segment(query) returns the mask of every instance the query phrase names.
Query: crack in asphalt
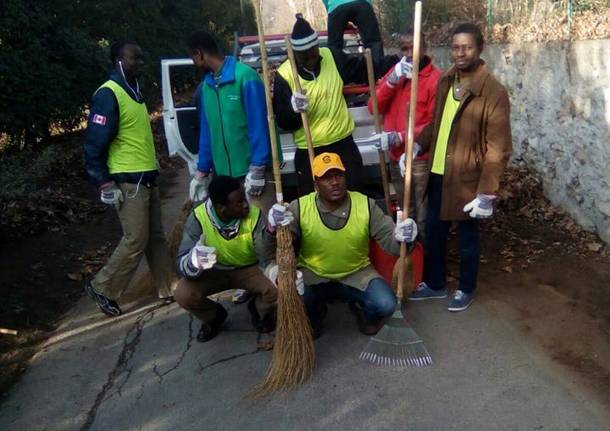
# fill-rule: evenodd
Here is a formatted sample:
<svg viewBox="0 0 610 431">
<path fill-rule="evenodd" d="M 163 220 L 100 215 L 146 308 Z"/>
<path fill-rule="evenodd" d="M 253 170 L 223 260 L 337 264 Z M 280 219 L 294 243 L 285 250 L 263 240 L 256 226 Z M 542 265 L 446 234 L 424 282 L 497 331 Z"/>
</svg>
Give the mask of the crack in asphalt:
<svg viewBox="0 0 610 431">
<path fill-rule="evenodd" d="M 128 365 L 134 355 L 136 348 L 140 341 L 145 324 L 154 318 L 155 311 L 164 305 L 160 305 L 147 311 L 138 317 L 123 339 L 123 346 L 113 370 L 109 374 L 106 382 L 96 397 L 95 401 L 87 414 L 87 419 L 80 429 L 80 431 L 88 431 L 94 423 L 98 410 L 107 398 L 106 395 L 115 385 L 118 378 L 124 376 L 123 381 L 118 385 L 116 393 L 121 394 L 122 389 L 129 379 L 134 368 Z"/>
<path fill-rule="evenodd" d="M 198 373 L 202 373 L 206 369 L 210 368 L 221 363 L 227 362 L 242 357 L 256 354 L 261 352 L 264 350 L 256 350 L 252 351 L 234 355 L 217 360 L 203 366 L 198 359 L 197 362 L 199 366 Z"/>
<path fill-rule="evenodd" d="M 187 353 L 191 348 L 194 339 L 193 330 L 193 323 L 194 319 L 192 314 L 189 314 L 188 337 L 186 346 L 184 350 L 181 354 L 174 366 L 173 366 L 164 372 L 159 372 L 156 363 L 153 367 L 153 372 L 157 377 L 159 379 L 159 383 L 162 383 L 163 378 L 170 373 L 177 369 L 182 363 Z"/>
</svg>

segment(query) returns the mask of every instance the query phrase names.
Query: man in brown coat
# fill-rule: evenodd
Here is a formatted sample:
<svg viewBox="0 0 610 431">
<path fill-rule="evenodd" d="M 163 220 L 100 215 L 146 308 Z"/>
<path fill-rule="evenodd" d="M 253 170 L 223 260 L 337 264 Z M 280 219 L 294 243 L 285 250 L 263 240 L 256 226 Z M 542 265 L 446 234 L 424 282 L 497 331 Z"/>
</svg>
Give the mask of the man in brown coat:
<svg viewBox="0 0 610 431">
<path fill-rule="evenodd" d="M 484 43 L 480 29 L 474 24 L 460 24 L 453 32 L 451 46 L 451 57 L 454 64 L 441 78 L 438 84 L 433 122 L 424 129 L 417 140 L 424 152 L 430 151 L 429 167 L 430 171 L 427 184 L 428 210 L 426 222 L 426 251 L 424 280 L 410 296 L 408 300 L 420 300 L 447 297 L 446 280 L 446 256 L 448 232 L 452 222 L 457 222 L 459 237 L 460 270 L 459 285 L 448 307 L 449 311 L 462 311 L 470 305 L 476 286 L 480 253 L 479 218 L 489 218 L 493 213 L 493 201 L 498 191 L 501 178 L 512 151 L 510 120 L 510 105 L 508 95 L 504 87 L 493 77 L 480 57 Z"/>
</svg>

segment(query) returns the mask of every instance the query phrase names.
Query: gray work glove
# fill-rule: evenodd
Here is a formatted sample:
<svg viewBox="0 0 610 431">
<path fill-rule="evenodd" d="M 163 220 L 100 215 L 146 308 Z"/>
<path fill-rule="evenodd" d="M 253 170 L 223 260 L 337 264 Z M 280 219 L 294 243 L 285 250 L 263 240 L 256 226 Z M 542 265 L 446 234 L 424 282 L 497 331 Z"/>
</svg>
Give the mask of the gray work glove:
<svg viewBox="0 0 610 431">
<path fill-rule="evenodd" d="M 208 188 L 211 181 L 211 176 L 210 174 L 197 171 L 193 177 L 190 183 L 189 190 L 189 196 L 192 202 L 201 202 L 207 199 L 208 195 Z"/>
<path fill-rule="evenodd" d="M 205 270 L 213 268 L 213 267 L 217 261 L 216 249 L 214 247 L 206 246 L 202 244 L 200 239 L 192 249 L 190 256 L 190 263 L 192 267 L 198 270 Z"/>
<path fill-rule="evenodd" d="M 496 197 L 495 195 L 483 194 L 477 194 L 476 198 L 464 206 L 463 211 L 469 213 L 470 217 L 475 218 L 488 218 L 492 216 L 493 212 L 493 202 Z"/>
<path fill-rule="evenodd" d="M 306 112 L 308 107 L 308 100 L 306 94 L 304 89 L 302 93 L 297 91 L 293 92 L 291 98 L 291 102 L 292 108 L 295 113 L 299 113 Z"/>
<path fill-rule="evenodd" d="M 418 232 L 417 225 L 415 221 L 411 218 L 407 218 L 401 221 L 402 217 L 402 211 L 397 211 L 397 223 L 395 227 L 394 232 L 395 239 L 399 242 L 403 242 L 410 243 L 414 242 L 417 236 Z"/>
<path fill-rule="evenodd" d="M 406 166 L 405 153 L 403 153 L 400 158 L 399 161 L 399 166 L 401 175 L 404 179 L 404 177 L 406 173 Z M 422 150 L 420 145 L 416 143 L 414 143 L 413 150 L 413 160 L 420 155 Z"/>
<path fill-rule="evenodd" d="M 260 166 L 250 165 L 248 174 L 246 175 L 245 182 L 245 192 L 251 196 L 260 196 L 263 192 L 265 185 L 265 166 Z"/>
<path fill-rule="evenodd" d="M 276 203 L 270 209 L 268 215 L 268 224 L 270 232 L 274 232 L 278 226 L 288 226 L 294 221 L 294 217 L 293 213 L 289 210 L 287 206 Z"/>
<path fill-rule="evenodd" d="M 366 138 L 361 141 L 366 143 L 373 144 L 377 150 L 386 151 L 402 144 L 402 139 L 400 133 L 394 131 L 392 132 L 387 132 L 373 133 L 370 138 Z"/>
<path fill-rule="evenodd" d="M 124 200 L 123 194 L 114 181 L 111 183 L 102 187 L 100 191 L 100 199 L 103 203 L 108 205 L 112 205 L 118 210 Z"/>
<path fill-rule="evenodd" d="M 403 56 L 401 60 L 395 65 L 391 73 L 388 78 L 388 83 L 392 85 L 398 84 L 400 80 L 404 77 L 408 79 L 412 79 L 412 73 L 413 65 L 408 61 L 406 57 Z"/>
<path fill-rule="evenodd" d="M 274 261 L 266 267 L 264 271 L 264 275 L 271 281 L 273 285 L 277 287 L 277 281 L 279 269 L 278 265 Z M 304 293 L 304 285 L 303 276 L 302 272 L 297 270 L 296 273 L 295 287 L 296 287 L 298 294 L 302 296 Z"/>
</svg>

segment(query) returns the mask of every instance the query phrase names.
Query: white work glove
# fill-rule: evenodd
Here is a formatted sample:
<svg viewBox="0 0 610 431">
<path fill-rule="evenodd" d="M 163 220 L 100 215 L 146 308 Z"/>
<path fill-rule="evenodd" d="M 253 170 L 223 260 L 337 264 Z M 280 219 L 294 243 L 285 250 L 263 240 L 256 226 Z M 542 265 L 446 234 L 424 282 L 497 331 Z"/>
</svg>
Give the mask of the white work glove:
<svg viewBox="0 0 610 431">
<path fill-rule="evenodd" d="M 271 231 L 275 231 L 278 226 L 287 226 L 291 224 L 294 220 L 294 216 L 292 212 L 286 206 L 276 203 L 270 208 L 268 215 L 268 223 Z"/>
<path fill-rule="evenodd" d="M 109 186 L 103 187 L 100 191 L 100 199 L 103 203 L 108 205 L 112 205 L 118 210 L 121 204 L 124 200 L 123 194 L 116 184 L 116 183 L 112 182 Z"/>
<path fill-rule="evenodd" d="M 205 174 L 197 170 L 190 183 L 189 190 L 189 196 L 192 202 L 202 202 L 208 198 L 208 188 L 211 181 L 211 174 Z"/>
<path fill-rule="evenodd" d="M 303 90 L 303 93 L 296 91 L 292 94 L 291 98 L 291 102 L 292 108 L 295 113 L 299 113 L 306 112 L 308 107 L 308 100 L 305 94 L 305 90 Z"/>
<path fill-rule="evenodd" d="M 488 218 L 492 216 L 493 212 L 493 202 L 496 197 L 497 196 L 485 194 L 477 194 L 477 197 L 469 203 L 465 205 L 463 211 L 469 213 L 470 217 L 475 218 Z"/>
<path fill-rule="evenodd" d="M 265 171 L 266 167 L 262 166 L 250 165 L 248 174 L 246 175 L 245 182 L 245 192 L 251 196 L 260 196 L 263 192 L 265 185 Z"/>
<path fill-rule="evenodd" d="M 362 142 L 374 145 L 377 150 L 386 151 L 402 144 L 402 139 L 399 132 L 388 132 L 374 133 L 368 138 L 363 139 Z"/>
<path fill-rule="evenodd" d="M 401 60 L 395 65 L 391 73 L 388 78 L 388 82 L 392 85 L 397 85 L 400 79 L 404 77 L 408 79 L 412 79 L 412 73 L 413 65 L 409 62 L 408 62 L 407 58 L 403 56 Z"/>
<path fill-rule="evenodd" d="M 417 225 L 415 221 L 411 218 L 407 218 L 401 221 L 403 213 L 402 211 L 397 211 L 397 223 L 394 230 L 394 236 L 397 241 L 402 243 L 403 242 L 410 243 L 414 242 L 417 236 L 418 232 Z"/>
<path fill-rule="evenodd" d="M 191 265 L 195 268 L 199 270 L 205 270 L 210 269 L 214 266 L 217 261 L 216 249 L 213 247 L 206 246 L 201 243 L 200 239 L 196 244 L 191 251 L 190 260 Z"/>
<path fill-rule="evenodd" d="M 406 164 L 405 153 L 403 153 L 400 158 L 399 161 L 399 166 L 401 175 L 404 179 L 404 177 L 406 173 Z M 420 145 L 416 143 L 414 143 L 413 150 L 413 160 L 420 155 L 422 150 Z"/>
<path fill-rule="evenodd" d="M 264 269 L 264 275 L 271 281 L 273 285 L 277 287 L 277 281 L 279 269 L 277 264 L 271 263 Z M 302 272 L 297 270 L 296 273 L 296 278 L 295 283 L 298 294 L 302 296 L 304 293 L 304 285 L 303 276 Z"/>
</svg>

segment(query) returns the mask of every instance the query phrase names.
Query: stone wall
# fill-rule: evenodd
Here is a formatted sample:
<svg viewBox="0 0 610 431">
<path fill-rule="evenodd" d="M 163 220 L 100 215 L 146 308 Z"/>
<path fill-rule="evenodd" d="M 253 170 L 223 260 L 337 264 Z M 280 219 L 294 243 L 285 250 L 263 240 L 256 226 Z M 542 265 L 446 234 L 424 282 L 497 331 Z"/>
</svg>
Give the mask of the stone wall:
<svg viewBox="0 0 610 431">
<path fill-rule="evenodd" d="M 586 230 L 597 232 L 603 240 L 610 243 L 610 39 L 572 42 L 554 42 L 541 44 L 493 45 L 486 47 L 483 57 L 496 77 L 506 86 L 511 98 L 514 153 L 512 162 L 526 164 L 540 175 L 546 195 L 553 204 L 564 209 Z M 436 63 L 444 69 L 449 66 L 448 49 L 434 47 L 430 52 Z"/>
</svg>

